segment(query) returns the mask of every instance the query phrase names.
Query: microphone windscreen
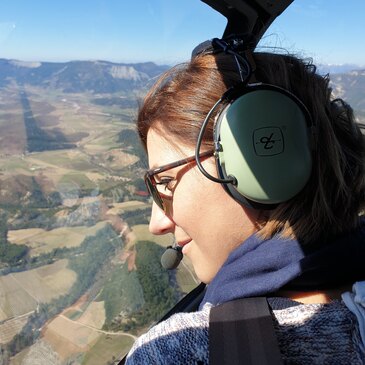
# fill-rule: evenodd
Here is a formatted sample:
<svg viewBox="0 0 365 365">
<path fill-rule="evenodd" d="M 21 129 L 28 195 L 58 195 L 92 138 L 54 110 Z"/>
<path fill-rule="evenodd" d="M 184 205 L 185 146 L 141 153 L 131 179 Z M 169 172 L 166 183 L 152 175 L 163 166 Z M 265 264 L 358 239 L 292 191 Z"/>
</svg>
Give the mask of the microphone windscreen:
<svg viewBox="0 0 365 365">
<path fill-rule="evenodd" d="M 183 255 L 181 251 L 181 249 L 176 248 L 168 247 L 161 257 L 161 264 L 163 268 L 168 269 L 168 270 L 177 268 L 183 257 Z"/>
</svg>

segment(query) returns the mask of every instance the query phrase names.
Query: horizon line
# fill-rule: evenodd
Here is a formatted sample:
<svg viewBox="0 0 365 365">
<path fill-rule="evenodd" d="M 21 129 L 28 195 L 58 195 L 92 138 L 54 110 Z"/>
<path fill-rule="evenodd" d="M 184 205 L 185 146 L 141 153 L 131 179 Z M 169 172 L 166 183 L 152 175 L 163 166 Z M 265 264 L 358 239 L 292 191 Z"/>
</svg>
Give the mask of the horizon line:
<svg viewBox="0 0 365 365">
<path fill-rule="evenodd" d="M 15 58 L 0 57 L 0 60 L 12 61 L 31 64 L 38 63 L 60 63 L 83 62 L 101 62 L 119 64 L 126 64 L 130 65 L 137 64 L 143 64 L 152 63 L 158 66 L 172 66 L 185 61 L 176 61 L 176 63 L 172 63 L 167 61 L 162 62 L 150 60 L 140 61 L 122 61 L 103 59 L 83 58 L 63 60 L 27 60 Z M 354 67 L 357 69 L 365 68 L 365 64 L 361 64 L 352 62 L 348 62 L 344 63 L 316 63 L 316 66 L 339 67 Z"/>
</svg>

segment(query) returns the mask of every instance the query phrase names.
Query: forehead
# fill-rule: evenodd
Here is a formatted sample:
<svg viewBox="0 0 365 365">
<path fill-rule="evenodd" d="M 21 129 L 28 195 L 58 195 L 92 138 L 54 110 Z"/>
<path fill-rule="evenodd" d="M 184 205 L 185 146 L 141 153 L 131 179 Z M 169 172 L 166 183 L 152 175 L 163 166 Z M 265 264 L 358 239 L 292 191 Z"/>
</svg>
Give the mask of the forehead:
<svg viewBox="0 0 365 365">
<path fill-rule="evenodd" d="M 167 164 L 186 157 L 190 156 L 194 154 L 194 148 L 185 146 L 175 142 L 172 143 L 173 137 L 168 136 L 159 130 L 149 129 L 147 136 L 147 147 L 149 166 L 151 168 L 155 168 L 159 166 Z"/>
</svg>

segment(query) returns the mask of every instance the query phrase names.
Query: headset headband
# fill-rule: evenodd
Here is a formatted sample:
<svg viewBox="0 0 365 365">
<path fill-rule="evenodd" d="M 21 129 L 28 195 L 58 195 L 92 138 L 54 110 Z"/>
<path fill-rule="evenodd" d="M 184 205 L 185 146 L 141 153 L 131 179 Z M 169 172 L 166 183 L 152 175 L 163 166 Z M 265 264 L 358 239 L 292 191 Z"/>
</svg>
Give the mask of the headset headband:
<svg viewBox="0 0 365 365">
<path fill-rule="evenodd" d="M 216 38 L 202 42 L 193 49 L 191 56 L 192 59 L 197 56 L 201 54 L 214 54 L 224 52 L 228 53 L 228 49 L 229 50 L 239 53 L 243 52 L 247 50 L 251 50 L 255 48 L 255 44 L 254 39 L 252 35 L 247 35 L 243 34 L 235 35 L 235 34 L 222 39 Z"/>
</svg>

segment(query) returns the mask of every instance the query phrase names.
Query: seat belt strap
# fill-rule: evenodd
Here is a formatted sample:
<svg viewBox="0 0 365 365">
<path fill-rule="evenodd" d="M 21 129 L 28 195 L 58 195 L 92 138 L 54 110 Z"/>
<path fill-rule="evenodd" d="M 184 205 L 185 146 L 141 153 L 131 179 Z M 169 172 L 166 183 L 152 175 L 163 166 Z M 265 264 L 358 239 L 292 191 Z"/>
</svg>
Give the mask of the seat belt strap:
<svg viewBox="0 0 365 365">
<path fill-rule="evenodd" d="M 245 298 L 232 301 L 211 308 L 209 322 L 209 364 L 214 365 L 276 365 L 283 364 L 273 324 L 273 320 L 265 297 L 256 297 L 254 298 Z"/>
</svg>

